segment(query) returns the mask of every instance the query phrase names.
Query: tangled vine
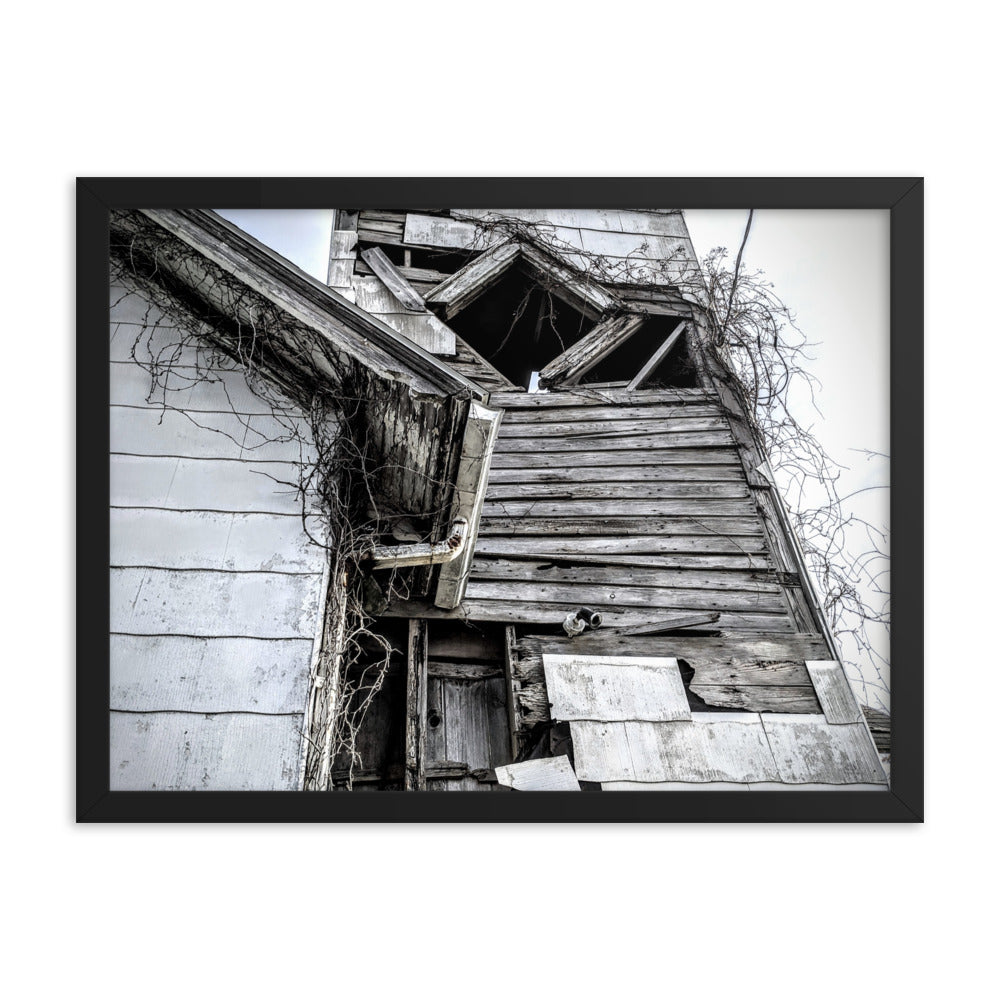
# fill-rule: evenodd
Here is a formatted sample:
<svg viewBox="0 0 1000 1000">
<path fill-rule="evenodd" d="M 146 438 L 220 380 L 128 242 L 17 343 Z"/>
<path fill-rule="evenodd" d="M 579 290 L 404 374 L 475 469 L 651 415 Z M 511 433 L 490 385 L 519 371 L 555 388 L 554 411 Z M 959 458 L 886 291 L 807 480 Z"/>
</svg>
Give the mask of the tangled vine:
<svg viewBox="0 0 1000 1000">
<path fill-rule="evenodd" d="M 886 653 L 889 630 L 889 531 L 845 510 L 845 503 L 853 494 L 842 494 L 839 484 L 843 469 L 826 450 L 814 431 L 800 420 L 791 399 L 807 396 L 816 412 L 820 382 L 810 368 L 812 346 L 762 270 L 749 271 L 742 267 L 742 254 L 752 217 L 751 211 L 740 250 L 731 264 L 727 248 L 713 248 L 697 267 L 681 246 L 661 260 L 652 257 L 646 241 L 622 258 L 588 252 L 558 236 L 558 228 L 548 222 L 528 222 L 501 214 L 477 219 L 476 249 L 482 250 L 506 239 L 530 241 L 564 260 L 570 259 L 584 278 L 602 286 L 632 287 L 649 282 L 673 293 L 701 314 L 709 334 L 706 346 L 739 397 L 760 452 L 767 457 L 777 487 L 783 495 L 810 574 L 818 586 L 825 615 L 852 676 L 869 707 L 889 712 L 889 663 Z M 557 338 L 551 305 L 553 286 L 542 281 L 551 302 L 547 318 Z M 877 457 L 873 452 L 861 451 L 870 459 Z"/>
<path fill-rule="evenodd" d="M 324 377 L 309 376 L 304 357 L 285 356 L 297 338 L 287 336 L 289 317 L 267 299 L 220 272 L 212 272 L 193 254 L 142 232 L 112 237 L 111 284 L 141 293 L 147 304 L 128 354 L 149 376 L 147 403 L 182 415 L 198 426 L 226 436 L 250 454 L 273 444 L 292 444 L 299 456 L 294 479 L 281 479 L 264 463 L 252 470 L 271 479 L 276 489 L 292 491 L 298 496 L 301 525 L 310 542 L 326 551 L 329 577 L 322 641 L 310 669 L 305 746 L 305 790 L 351 788 L 356 770 L 363 765 L 358 749 L 358 733 L 389 672 L 391 645 L 372 625 L 391 600 L 408 598 L 413 572 L 384 570 L 376 581 L 365 565 L 365 553 L 386 534 L 399 516 L 376 486 L 387 473 L 399 477 L 400 470 L 375 436 L 367 411 L 372 405 L 372 377 L 353 359 L 328 352 Z M 239 441 L 231 432 L 203 423 L 181 398 L 201 382 L 220 387 L 241 427 Z M 229 398 L 225 374 L 239 372 L 269 418 L 265 432 Z M 424 478 L 430 488 L 441 485 L 421 472 L 407 468 L 410 483 Z M 428 522 L 441 512 L 424 511 Z M 172 268 L 162 267 L 168 254 Z"/>
</svg>

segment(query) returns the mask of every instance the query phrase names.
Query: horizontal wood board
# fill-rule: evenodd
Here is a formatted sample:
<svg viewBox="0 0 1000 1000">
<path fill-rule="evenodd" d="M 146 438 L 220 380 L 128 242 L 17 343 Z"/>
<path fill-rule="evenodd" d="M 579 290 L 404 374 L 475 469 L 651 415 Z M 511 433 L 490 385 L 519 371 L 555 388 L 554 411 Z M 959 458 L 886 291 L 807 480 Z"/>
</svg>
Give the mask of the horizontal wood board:
<svg viewBox="0 0 1000 1000">
<path fill-rule="evenodd" d="M 546 393 L 494 392 L 490 404 L 505 407 L 484 502 L 475 556 L 463 603 L 448 617 L 554 625 L 578 605 L 601 610 L 608 625 L 639 625 L 682 611 L 714 611 L 722 617 L 712 627 L 767 631 L 792 631 L 786 596 L 773 570 L 763 524 L 721 405 L 706 390 L 618 391 L 565 390 Z"/>
</svg>

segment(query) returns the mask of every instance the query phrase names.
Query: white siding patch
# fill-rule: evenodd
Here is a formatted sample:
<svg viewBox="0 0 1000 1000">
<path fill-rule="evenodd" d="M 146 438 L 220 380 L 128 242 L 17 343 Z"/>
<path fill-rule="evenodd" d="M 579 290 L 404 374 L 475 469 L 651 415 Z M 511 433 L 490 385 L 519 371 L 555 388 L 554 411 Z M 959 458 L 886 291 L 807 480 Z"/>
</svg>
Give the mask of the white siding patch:
<svg viewBox="0 0 1000 1000">
<path fill-rule="evenodd" d="M 180 571 L 156 569 L 112 569 L 111 574 L 111 619 L 117 632 L 133 634 L 163 634 L 205 636 L 239 636 L 265 638 L 312 638 L 315 632 L 322 575 L 297 576 L 268 573 L 223 573 L 211 571 Z"/>
<path fill-rule="evenodd" d="M 596 657 L 544 654 L 543 659 L 548 695 L 552 706 L 551 717 L 560 721 L 583 720 L 619 721 L 632 720 L 664 721 L 690 719 L 691 715 L 684 687 L 676 659 L 645 657 Z"/>
<path fill-rule="evenodd" d="M 763 724 L 777 763 L 781 781 L 788 783 L 885 783 L 885 775 L 865 724 L 829 724 L 815 716 L 789 715 L 764 715 Z"/>
<path fill-rule="evenodd" d="M 148 714 L 112 713 L 110 731 L 112 748 L 110 786 L 111 791 L 137 790 L 290 791 L 298 788 L 298 764 L 303 716 L 233 715 L 193 715 L 181 713 Z"/>
<path fill-rule="evenodd" d="M 850 724 L 864 721 L 862 715 L 841 665 L 836 661 L 806 661 L 806 666 L 827 722 L 835 724 Z"/>
<path fill-rule="evenodd" d="M 703 723 L 698 721 L 661 723 L 639 722 L 612 723 L 572 722 L 571 729 L 578 777 L 582 780 L 605 782 L 629 780 L 648 782 L 682 781 L 687 782 L 723 781 L 740 782 L 778 780 L 778 774 L 759 718 L 756 714 L 734 715 L 722 721 Z"/>
<path fill-rule="evenodd" d="M 172 710 L 209 713 L 244 711 L 258 713 L 293 714 L 302 712 L 306 702 L 312 640 L 270 640 L 239 638 L 202 639 L 180 636 L 140 636 L 112 635 L 110 645 L 111 709 L 144 712 Z"/>
<path fill-rule="evenodd" d="M 495 771 L 499 784 L 521 791 L 580 791 L 579 783 L 567 756 L 552 757 L 497 767 Z"/>
<path fill-rule="evenodd" d="M 478 236 L 478 228 L 475 223 L 442 217 L 407 214 L 405 223 L 403 242 L 412 245 L 460 249 L 473 248 L 484 249 L 486 245 L 482 236 Z"/>
</svg>

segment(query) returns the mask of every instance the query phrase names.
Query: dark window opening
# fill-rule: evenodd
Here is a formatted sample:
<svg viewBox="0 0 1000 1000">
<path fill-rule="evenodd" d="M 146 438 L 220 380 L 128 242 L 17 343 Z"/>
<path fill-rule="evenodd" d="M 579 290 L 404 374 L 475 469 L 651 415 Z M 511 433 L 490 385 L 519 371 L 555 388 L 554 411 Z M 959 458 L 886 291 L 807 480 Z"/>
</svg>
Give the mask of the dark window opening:
<svg viewBox="0 0 1000 1000">
<path fill-rule="evenodd" d="M 463 267 L 481 251 L 470 252 L 414 248 L 403 248 L 409 250 L 411 267 L 425 269 L 447 274 L 453 274 Z"/>
<path fill-rule="evenodd" d="M 594 322 L 518 270 L 510 269 L 496 284 L 449 321 L 449 325 L 470 345 L 516 385 L 527 389 L 532 372 L 539 371 L 593 329 Z"/>
<path fill-rule="evenodd" d="M 646 377 L 642 384 L 641 389 L 676 388 L 698 388 L 701 384 L 699 371 L 689 344 L 690 329 L 684 331 L 664 360 Z"/>
<path fill-rule="evenodd" d="M 741 713 L 746 711 L 744 707 L 732 706 L 723 706 L 713 705 L 707 702 L 697 694 L 690 690 L 690 685 L 695 676 L 695 671 L 685 659 L 677 660 L 689 707 L 692 712 L 709 713 Z"/>
<path fill-rule="evenodd" d="M 652 316 L 645 320 L 639 330 L 603 358 L 580 378 L 579 383 L 583 385 L 610 383 L 629 383 L 638 375 L 680 322 L 676 316 Z M 663 360 L 643 381 L 641 388 L 693 388 L 698 386 L 697 372 L 691 360 L 685 331 Z"/>
<path fill-rule="evenodd" d="M 376 247 L 380 248 L 391 262 L 398 267 L 404 266 L 405 256 L 405 249 L 402 245 L 395 243 L 379 243 L 363 241 L 359 241 L 357 247 L 359 261 L 363 251 Z"/>
</svg>

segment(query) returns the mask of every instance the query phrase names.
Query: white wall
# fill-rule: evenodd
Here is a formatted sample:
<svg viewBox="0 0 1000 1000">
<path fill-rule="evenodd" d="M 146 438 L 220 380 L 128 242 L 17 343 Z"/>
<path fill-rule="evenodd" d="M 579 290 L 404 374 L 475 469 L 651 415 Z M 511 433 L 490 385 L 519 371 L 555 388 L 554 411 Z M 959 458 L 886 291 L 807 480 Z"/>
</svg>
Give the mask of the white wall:
<svg viewBox="0 0 1000 1000">
<path fill-rule="evenodd" d="M 310 541 L 303 527 L 301 499 L 295 485 L 312 451 L 301 413 L 286 399 L 278 412 L 250 390 L 245 375 L 227 360 L 182 342 L 185 336 L 135 292 L 111 288 L 111 789 L 116 790 L 293 790 L 298 788 L 301 739 L 309 673 L 322 605 L 324 550 Z M 151 375 L 132 356 L 170 358 L 169 391 L 152 393 Z"/>
</svg>

